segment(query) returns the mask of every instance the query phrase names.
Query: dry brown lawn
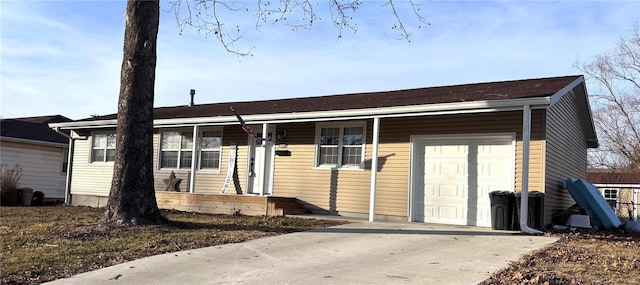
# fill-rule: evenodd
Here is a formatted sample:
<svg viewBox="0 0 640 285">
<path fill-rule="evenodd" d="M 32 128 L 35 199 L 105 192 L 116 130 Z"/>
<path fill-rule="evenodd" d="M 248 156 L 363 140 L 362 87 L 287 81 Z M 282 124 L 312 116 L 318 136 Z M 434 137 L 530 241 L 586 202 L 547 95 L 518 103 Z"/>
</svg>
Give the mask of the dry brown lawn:
<svg viewBox="0 0 640 285">
<path fill-rule="evenodd" d="M 341 221 L 274 217 L 275 218 L 199 214 L 174 211 L 163 211 L 164 215 L 172 221 L 168 224 L 156 226 L 131 226 L 119 224 L 105 224 L 97 223 L 103 214 L 104 209 L 64 206 L 49 206 L 45 207 L 0 207 L 0 245 L 1 249 L 0 284 L 36 284 L 85 272 L 148 256 L 170 252 L 238 242 L 270 236 L 331 226 L 345 223 Z M 640 234 L 620 230 L 604 232 L 592 231 L 577 233 L 550 233 L 560 237 L 559 241 L 524 257 L 503 270 L 495 273 L 482 284 L 640 284 Z"/>
<path fill-rule="evenodd" d="M 104 209 L 68 206 L 22 207 L 2 207 L 0 209 L 0 243 L 1 249 L 0 284 L 37 284 L 121 263 L 143 257 L 177 251 L 240 242 L 253 239 L 332 226 L 345 223 L 344 221 L 274 217 L 262 217 L 215 215 L 170 211 L 162 211 L 171 222 L 165 225 L 151 226 L 131 226 L 123 224 L 102 224 L 98 222 L 104 213 Z"/>
<path fill-rule="evenodd" d="M 509 285 L 514 284 L 544 284 L 548 285 L 591 284 L 595 285 L 608 284 L 640 284 L 640 233 L 621 230 L 605 231 L 586 230 L 575 233 L 550 233 L 561 238 L 558 241 L 540 250 L 524 256 L 518 261 L 513 263 L 507 268 L 495 273 L 487 280 L 480 284 L 486 285 L 491 284 Z"/>
</svg>

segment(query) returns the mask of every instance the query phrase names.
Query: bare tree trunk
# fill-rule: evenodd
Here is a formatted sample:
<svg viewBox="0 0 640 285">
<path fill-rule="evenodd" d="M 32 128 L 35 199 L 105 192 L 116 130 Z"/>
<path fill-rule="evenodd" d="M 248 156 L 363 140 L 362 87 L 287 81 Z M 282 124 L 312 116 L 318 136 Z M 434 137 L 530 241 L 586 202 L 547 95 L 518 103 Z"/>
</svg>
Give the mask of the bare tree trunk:
<svg viewBox="0 0 640 285">
<path fill-rule="evenodd" d="M 104 220 L 109 221 L 115 221 L 136 224 L 161 223 L 165 221 L 158 208 L 155 196 L 152 159 L 153 155 L 153 109 L 156 60 L 156 46 L 159 23 L 159 1 L 144 1 L 129 0 L 126 9 L 126 24 L 124 42 L 124 52 L 121 70 L 121 84 L 118 104 L 116 148 L 116 155 L 111 189 Z"/>
</svg>

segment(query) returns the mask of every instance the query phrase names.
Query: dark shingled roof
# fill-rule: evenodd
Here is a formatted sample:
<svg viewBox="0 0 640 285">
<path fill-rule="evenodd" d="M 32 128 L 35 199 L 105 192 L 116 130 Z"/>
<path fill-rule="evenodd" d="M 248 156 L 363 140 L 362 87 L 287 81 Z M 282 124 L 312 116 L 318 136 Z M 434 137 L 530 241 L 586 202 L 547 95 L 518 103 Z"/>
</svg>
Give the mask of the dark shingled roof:
<svg viewBox="0 0 640 285">
<path fill-rule="evenodd" d="M 640 172 L 587 172 L 587 181 L 593 184 L 640 184 Z"/>
<path fill-rule="evenodd" d="M 164 107 L 154 108 L 154 119 L 188 118 L 197 117 L 212 117 L 233 115 L 229 107 L 233 107 L 238 114 L 247 115 L 340 110 L 406 106 L 445 103 L 497 100 L 542 97 L 551 96 L 581 76 L 566 76 L 560 77 L 507 81 L 412 89 L 325 96 L 242 102 L 234 102 L 196 105 L 191 107 L 187 106 Z M 115 114 L 84 119 L 79 121 L 109 120 L 117 118 Z"/>
<path fill-rule="evenodd" d="M 68 144 L 68 139 L 49 128 L 48 123 L 69 122 L 73 120 L 60 115 L 53 115 L 51 116 L 45 116 L 20 118 L 2 119 L 0 122 L 0 136 L 38 141 Z"/>
</svg>

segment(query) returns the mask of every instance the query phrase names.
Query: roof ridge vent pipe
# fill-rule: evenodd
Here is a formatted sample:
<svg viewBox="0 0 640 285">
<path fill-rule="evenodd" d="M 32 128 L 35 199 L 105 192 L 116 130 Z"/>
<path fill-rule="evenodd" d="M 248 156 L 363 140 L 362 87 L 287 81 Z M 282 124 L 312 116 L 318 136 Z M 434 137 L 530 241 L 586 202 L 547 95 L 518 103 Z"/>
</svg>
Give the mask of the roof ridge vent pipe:
<svg viewBox="0 0 640 285">
<path fill-rule="evenodd" d="M 520 212 L 520 227 L 522 232 L 533 235 L 544 234 L 541 231 L 531 228 L 527 225 L 528 221 L 528 190 L 529 168 L 529 160 L 531 129 L 531 105 L 523 105 L 523 128 L 522 132 L 523 150 L 522 177 L 521 205 Z"/>
<path fill-rule="evenodd" d="M 189 107 L 190 107 L 194 106 L 194 98 L 196 90 L 194 89 L 190 89 L 190 93 L 189 91 L 190 96 L 190 100 Z"/>
</svg>

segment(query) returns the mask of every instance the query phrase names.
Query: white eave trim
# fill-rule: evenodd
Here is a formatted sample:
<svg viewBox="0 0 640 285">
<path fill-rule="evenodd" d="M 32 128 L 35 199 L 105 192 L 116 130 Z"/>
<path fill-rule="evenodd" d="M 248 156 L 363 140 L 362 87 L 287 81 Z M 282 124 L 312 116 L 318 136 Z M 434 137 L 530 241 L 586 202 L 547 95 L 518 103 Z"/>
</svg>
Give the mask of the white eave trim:
<svg viewBox="0 0 640 285">
<path fill-rule="evenodd" d="M 19 143 L 24 143 L 37 145 L 55 147 L 63 148 L 67 148 L 69 144 L 65 143 L 60 143 L 44 141 L 27 139 L 10 137 L 3 136 L 5 137 L 0 137 L 0 140 L 3 141 Z"/>
<path fill-rule="evenodd" d="M 572 82 L 552 95 L 550 98 L 550 105 L 554 104 L 558 101 L 567 93 L 571 91 L 577 86 L 580 84 L 584 83 L 584 78 L 585 77 L 581 76 L 580 77 L 576 79 Z"/>
<path fill-rule="evenodd" d="M 640 184 L 593 184 L 598 188 L 636 188 L 640 189 Z"/>
<path fill-rule="evenodd" d="M 529 105 L 533 108 L 547 108 L 551 101 L 550 97 L 536 97 L 530 98 L 483 101 L 463 102 L 432 104 L 375 108 L 323 111 L 247 115 L 241 114 L 246 124 L 301 122 L 310 122 L 357 119 L 364 119 L 376 117 L 382 118 L 397 117 L 407 117 L 433 115 L 458 114 L 503 111 L 522 110 L 522 106 Z M 154 127 L 163 127 L 193 125 L 224 125 L 237 124 L 237 118 L 232 115 L 229 116 L 203 117 L 165 119 L 154 119 Z M 49 124 L 50 128 L 71 129 L 106 128 L 117 126 L 117 120 L 110 120 L 90 121 L 55 123 Z"/>
</svg>

